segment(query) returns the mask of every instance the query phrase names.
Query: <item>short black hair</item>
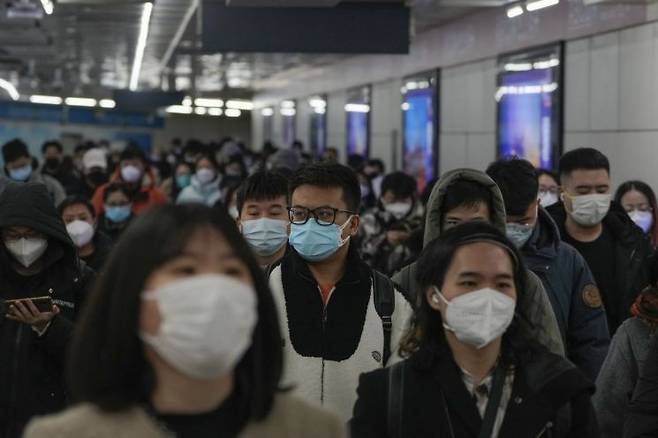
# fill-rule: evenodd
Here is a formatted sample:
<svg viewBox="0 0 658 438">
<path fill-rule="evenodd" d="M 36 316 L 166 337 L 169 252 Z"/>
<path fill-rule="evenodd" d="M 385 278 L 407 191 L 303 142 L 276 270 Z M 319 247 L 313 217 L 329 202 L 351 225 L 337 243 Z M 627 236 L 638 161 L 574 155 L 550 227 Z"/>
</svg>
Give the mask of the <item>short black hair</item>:
<svg viewBox="0 0 658 438">
<path fill-rule="evenodd" d="M 194 163 L 195 171 L 198 166 L 199 161 L 203 159 L 208 160 L 213 166 L 217 171 L 219 169 L 219 165 L 216 159 L 212 154 L 206 153 L 200 153 L 202 154 L 197 155 L 195 161 L 195 165 Z"/>
<path fill-rule="evenodd" d="M 413 197 L 415 198 L 417 194 L 417 184 L 415 179 L 403 172 L 397 171 L 399 172 L 394 172 L 387 175 L 383 178 L 381 186 L 381 196 L 383 196 L 389 191 L 393 192 L 394 196 L 401 198 Z"/>
<path fill-rule="evenodd" d="M 457 179 L 449 186 L 443 199 L 442 206 L 442 213 L 444 217 L 450 211 L 459 207 L 474 207 L 480 204 L 486 204 L 490 211 L 493 212 L 493 199 L 492 194 L 489 188 L 477 182 L 463 179 Z M 440 220 L 443 222 L 443 216 Z"/>
<path fill-rule="evenodd" d="M 558 174 L 552 171 L 545 169 L 537 169 L 537 178 L 541 178 L 540 177 L 545 175 L 553 179 L 556 184 L 558 185 L 560 184 L 560 180 Z"/>
<path fill-rule="evenodd" d="M 126 183 L 120 182 L 114 182 L 107 185 L 103 193 L 103 201 L 106 202 L 111 194 L 117 192 L 122 192 L 132 203 L 134 196 L 134 191 Z"/>
<path fill-rule="evenodd" d="M 237 258 L 245 264 L 251 276 L 257 298 L 258 319 L 251 340 L 251 345 L 235 368 L 236 421 L 240 426 L 266 418 L 271 410 L 282 372 L 281 336 L 276 307 L 265 277 L 247 244 L 231 218 L 219 209 L 197 204 L 160 206 L 136 218 L 119 239 L 105 267 L 105 275 L 100 276 L 83 309 L 72 343 L 68 374 L 75 402 L 88 402 L 107 412 L 123 411 L 148 400 L 155 386 L 154 371 L 143 353 L 144 343 L 138 336 L 141 298 L 147 279 L 155 270 L 182 252 L 193 234 L 199 230 L 209 228 L 223 236 Z"/>
<path fill-rule="evenodd" d="M 526 160 L 517 158 L 501 159 L 492 163 L 487 169 L 486 172 L 497 184 L 502 194 L 507 214 L 515 216 L 523 215 L 531 204 L 537 200 L 539 187 L 537 171 L 531 163 Z"/>
<path fill-rule="evenodd" d="M 78 195 L 73 195 L 68 197 L 63 201 L 59 204 L 58 209 L 60 216 L 62 216 L 65 209 L 74 205 L 82 205 L 86 207 L 90 212 L 92 217 L 96 219 L 96 212 L 93 206 L 89 200 L 85 197 Z"/>
<path fill-rule="evenodd" d="M 288 203 L 288 181 L 286 177 L 277 172 L 271 171 L 259 171 L 247 178 L 240 186 L 237 192 L 237 209 L 240 214 L 246 200 L 266 201 L 270 201 L 283 195 Z"/>
<path fill-rule="evenodd" d="M 375 158 L 373 159 L 368 160 L 367 165 L 368 166 L 374 167 L 378 167 L 381 174 L 385 172 L 385 166 L 384 162 L 380 159 Z"/>
<path fill-rule="evenodd" d="M 566 153 L 560 158 L 559 165 L 560 178 L 568 177 L 573 171 L 580 170 L 605 170 L 610 175 L 610 166 L 608 158 L 602 153 L 596 149 L 592 148 L 579 148 Z"/>
<path fill-rule="evenodd" d="M 51 140 L 44 142 L 41 149 L 42 154 L 44 154 L 45 153 L 47 149 L 52 147 L 56 148 L 59 153 L 63 153 L 63 147 L 61 143 L 55 140 Z"/>
<path fill-rule="evenodd" d="M 144 152 L 138 145 L 134 143 L 130 143 L 120 154 L 120 161 L 132 159 L 137 159 L 141 160 L 145 165 L 147 162 L 146 156 Z"/>
<path fill-rule="evenodd" d="M 3 159 L 5 164 L 15 161 L 21 158 L 26 157 L 30 158 L 30 153 L 29 153 L 27 144 L 20 139 L 16 138 L 6 143 L 2 147 L 2 151 Z"/>
<path fill-rule="evenodd" d="M 303 167 L 295 173 L 291 180 L 289 188 L 289 198 L 291 199 L 295 190 L 301 186 L 308 185 L 324 188 L 341 188 L 343 192 L 343 199 L 350 211 L 358 213 L 360 208 L 361 196 L 360 184 L 355 172 L 350 168 L 341 164 L 331 163 L 315 163 Z"/>
</svg>

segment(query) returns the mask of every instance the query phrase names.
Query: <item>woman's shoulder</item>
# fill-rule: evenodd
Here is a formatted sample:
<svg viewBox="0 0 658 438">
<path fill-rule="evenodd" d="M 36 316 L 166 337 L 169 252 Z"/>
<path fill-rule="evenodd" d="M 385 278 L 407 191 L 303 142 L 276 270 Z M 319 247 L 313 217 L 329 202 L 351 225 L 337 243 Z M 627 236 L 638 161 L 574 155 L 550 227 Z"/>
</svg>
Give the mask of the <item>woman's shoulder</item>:
<svg viewBox="0 0 658 438">
<path fill-rule="evenodd" d="M 273 438 L 300 438 L 310 436 L 321 438 L 341 438 L 346 437 L 346 428 L 336 416 L 318 407 L 313 406 L 299 399 L 287 394 L 280 394 L 275 397 L 273 406 L 269 416 L 261 422 L 253 423 L 239 436 L 243 438 L 258 438 L 266 436 Z"/>
<path fill-rule="evenodd" d="M 37 418 L 30 423 L 25 431 L 24 438 L 55 438 L 76 436 L 78 438 L 110 438 L 118 436 L 128 438 L 149 437 L 158 438 L 162 436 L 155 425 L 142 410 L 136 407 L 117 412 L 106 412 L 91 404 L 85 403 L 70 408 L 58 414 Z"/>
</svg>

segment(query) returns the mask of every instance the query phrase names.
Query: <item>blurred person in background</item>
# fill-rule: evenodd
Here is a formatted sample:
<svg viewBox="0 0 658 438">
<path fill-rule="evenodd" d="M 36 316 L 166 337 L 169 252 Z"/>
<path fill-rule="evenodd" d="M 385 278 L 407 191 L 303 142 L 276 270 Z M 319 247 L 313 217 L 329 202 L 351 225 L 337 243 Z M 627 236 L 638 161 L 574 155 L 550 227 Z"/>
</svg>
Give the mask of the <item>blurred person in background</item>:
<svg viewBox="0 0 658 438">
<path fill-rule="evenodd" d="M 535 342 L 524 338 L 519 331 L 519 307 L 528 299 L 525 268 L 520 253 L 500 230 L 485 222 L 470 222 L 450 229 L 427 245 L 418 262 L 417 279 L 422 291 L 417 317 L 401 344 L 401 354 L 407 359 L 386 369 L 373 371 L 361 376 L 351 425 L 352 438 L 483 437 L 560 437 L 599 438 L 597 423 L 591 401 L 594 385 L 568 360 L 547 351 Z"/>
<path fill-rule="evenodd" d="M 0 435 L 4 438 L 18 438 L 31 417 L 59 411 L 66 406 L 68 399 L 63 371 L 68 343 L 73 331 L 73 325 L 82 306 L 93 278 L 93 271 L 79 261 L 76 249 L 44 185 L 36 183 L 10 183 L 0 197 L 0 298 L 3 310 L 0 322 L 0 405 Z M 45 306 L 38 306 L 30 298 L 49 297 L 51 301 L 41 301 Z M 9 306 L 3 300 L 21 300 Z"/>
<path fill-rule="evenodd" d="M 333 163 L 337 163 L 338 161 L 339 156 L 338 149 L 335 147 L 330 146 L 326 148 L 325 149 L 323 153 L 322 160 L 323 161 Z"/>
<path fill-rule="evenodd" d="M 281 149 L 269 157 L 267 164 L 268 168 L 274 171 L 279 171 L 283 170 L 292 173 L 296 172 L 301 166 L 301 156 L 296 150 L 286 149 Z"/>
<path fill-rule="evenodd" d="M 222 200 L 222 194 L 220 190 L 220 182 L 222 178 L 219 172 L 219 166 L 211 155 L 207 154 L 201 154 L 198 158 L 195 164 L 195 172 L 191 179 L 190 185 L 182 189 L 176 200 L 176 204 L 193 203 L 200 203 L 209 206 L 213 206 Z"/>
<path fill-rule="evenodd" d="M 99 148 L 95 148 L 86 151 L 82 159 L 82 163 L 81 180 L 75 194 L 91 199 L 98 188 L 107 183 L 109 178 L 108 171 L 108 165 L 107 154 L 105 150 Z"/>
<path fill-rule="evenodd" d="M 238 221 L 240 214 L 237 205 L 238 192 L 242 184 L 238 182 L 233 182 L 227 186 L 223 189 L 224 199 L 222 205 L 229 216 L 233 218 L 236 221 Z"/>
<path fill-rule="evenodd" d="M 658 248 L 658 205 L 655 194 L 651 187 L 647 184 L 641 181 L 629 181 L 622 184 L 618 189 L 615 196 L 615 201 L 622 206 L 636 225 L 642 229 L 649 239 L 654 249 Z"/>
<path fill-rule="evenodd" d="M 362 172 L 358 172 L 357 175 L 359 182 L 361 193 L 361 214 L 373 208 L 377 203 L 377 198 L 373 189 L 371 180 Z"/>
<path fill-rule="evenodd" d="M 241 179 L 245 179 L 248 175 L 246 166 L 242 154 L 237 154 L 230 157 L 228 161 L 224 167 L 224 175 L 228 177 L 236 177 Z"/>
<path fill-rule="evenodd" d="M 539 188 L 539 199 L 542 207 L 546 208 L 559 202 L 560 189 L 558 176 L 556 173 L 546 170 L 540 169 L 537 171 Z"/>
<path fill-rule="evenodd" d="M 624 438 L 653 438 L 658 436 L 658 336 L 653 336 L 650 343 L 644 364 L 640 369 L 640 374 L 631 399 L 624 424 Z"/>
<path fill-rule="evenodd" d="M 0 175 L 0 194 L 10 182 L 22 183 L 31 182 L 44 184 L 55 206 L 62 202 L 67 195 L 62 185 L 54 178 L 42 173 L 33 166 L 32 158 L 29 153 L 27 145 L 21 139 L 15 139 L 2 145 L 2 152 L 4 163 L 4 171 L 5 175 Z"/>
<path fill-rule="evenodd" d="M 370 184 L 374 194 L 375 199 L 381 198 L 381 186 L 384 178 L 386 174 L 386 170 L 385 165 L 382 160 L 378 159 L 369 159 L 364 167 L 363 172 L 368 178 L 370 180 Z"/>
<path fill-rule="evenodd" d="M 631 308 L 632 317 L 628 319 L 619 327 L 612 340 L 609 351 L 596 382 L 597 390 L 593 398 L 594 406 L 598 416 L 602 438 L 618 438 L 623 436 L 623 428 L 631 397 L 638 380 L 640 371 L 644 365 L 651 340 L 655 335 L 658 325 L 658 288 L 651 286 L 640 293 L 636 301 Z"/>
<path fill-rule="evenodd" d="M 59 213 L 66 226 L 67 232 L 78 249 L 79 257 L 91 268 L 98 273 L 101 272 L 112 248 L 112 242 L 110 238 L 102 232 L 98 230 L 98 222 L 96 216 L 95 210 L 88 199 L 80 196 L 72 196 L 65 199 L 58 207 Z"/>
<path fill-rule="evenodd" d="M 160 207 L 137 219 L 118 244 L 82 318 L 81 325 L 73 342 L 69 376 L 76 405 L 60 415 L 35 421 L 26 431 L 25 438 L 52 438 L 56 437 L 101 438 L 183 437 L 206 438 L 229 437 L 256 438 L 344 438 L 343 425 L 334 417 L 279 391 L 282 368 L 281 336 L 275 304 L 259 267 L 232 220 L 225 214 L 199 204 Z"/>
<path fill-rule="evenodd" d="M 382 194 L 376 206 L 368 210 L 362 215 L 359 240 L 361 254 L 364 261 L 373 268 L 389 276 L 393 274 L 416 259 L 419 254 L 412 252 L 407 243 L 412 234 L 422 227 L 423 217 L 423 210 L 417 198 L 417 188 L 415 179 L 402 172 L 395 172 L 386 176 L 382 183 Z"/>
<path fill-rule="evenodd" d="M 174 165 L 174 170 L 172 176 L 168 178 L 161 184 L 160 189 L 171 202 L 175 202 L 181 191 L 190 185 L 193 174 L 193 166 L 183 161 L 181 161 Z"/>
<path fill-rule="evenodd" d="M 72 162 L 65 160 L 63 148 L 60 142 L 52 140 L 44 143 L 41 149 L 43 160 L 43 164 L 41 168 L 41 173 L 57 180 L 62 186 L 68 195 L 76 194 L 80 186 L 80 179 L 75 175 L 75 170 L 72 166 Z"/>
<path fill-rule="evenodd" d="M 82 172 L 82 162 L 84 154 L 92 147 L 87 144 L 83 143 L 78 145 L 74 148 L 73 159 L 74 169 L 80 173 Z"/>
<path fill-rule="evenodd" d="M 155 184 L 156 179 L 149 167 L 144 153 L 137 145 L 131 144 L 120 153 L 120 161 L 114 174 L 110 179 L 110 183 L 121 182 L 127 185 L 132 193 L 132 206 L 133 214 L 137 215 L 152 207 L 166 203 L 167 199 Z M 92 203 L 98 215 L 104 212 L 104 205 L 105 191 L 107 183 L 97 189 L 92 199 Z"/>
<path fill-rule="evenodd" d="M 134 217 L 132 212 L 133 192 L 130 187 L 123 183 L 111 183 L 106 188 L 104 192 L 103 205 L 104 205 L 103 212 L 98 217 L 98 230 L 109 237 L 111 241 L 115 243 Z"/>
</svg>

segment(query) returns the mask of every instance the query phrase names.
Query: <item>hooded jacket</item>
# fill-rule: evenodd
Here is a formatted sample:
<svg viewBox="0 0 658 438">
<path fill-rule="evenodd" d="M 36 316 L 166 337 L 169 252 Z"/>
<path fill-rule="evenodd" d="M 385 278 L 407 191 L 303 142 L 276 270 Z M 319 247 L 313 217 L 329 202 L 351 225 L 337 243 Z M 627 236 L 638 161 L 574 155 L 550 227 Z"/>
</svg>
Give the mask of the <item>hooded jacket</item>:
<svg viewBox="0 0 658 438">
<path fill-rule="evenodd" d="M 585 260 L 575 248 L 562 241 L 557 226 L 548 213 L 540 207 L 538 213 L 538 221 L 529 240 L 521 249 L 528 268 L 540 278 L 552 304 L 565 345 L 568 358 L 582 370 L 594 382 L 607 353 L 610 340 L 605 311 L 598 296 L 598 291 L 593 277 Z"/>
<path fill-rule="evenodd" d="M 483 172 L 472 169 L 457 169 L 445 174 L 432 190 L 426 209 L 426 217 L 423 246 L 426 246 L 442 233 L 443 205 L 445 196 L 451 185 L 458 180 L 469 180 L 487 187 L 492 195 L 492 224 L 505 234 L 506 228 L 506 213 L 502 195 L 496 183 Z M 526 293 L 527 298 L 525 306 L 518 309 L 525 318 L 521 318 L 521 330 L 525 338 L 538 342 L 554 353 L 564 355 L 564 346 L 556 318 L 547 294 L 537 276 L 528 270 L 527 282 L 528 286 Z M 416 280 L 417 270 L 417 265 L 415 261 L 394 276 L 393 280 L 407 296 L 410 302 L 415 303 L 418 296 L 421 292 Z"/>
<path fill-rule="evenodd" d="M 619 204 L 612 202 L 610 210 L 603 222 L 603 226 L 607 228 L 613 240 L 614 248 L 614 254 L 609 255 L 614 258 L 615 267 L 614 278 L 614 283 L 609 289 L 616 292 L 613 297 L 602 297 L 605 304 L 609 330 L 613 334 L 624 320 L 631 316 L 630 311 L 631 306 L 640 292 L 649 285 L 654 277 L 654 254 L 649 240 L 639 227 L 637 227 Z M 557 224 L 563 236 L 567 234 L 565 226 L 567 215 L 564 205 L 561 201 L 560 203 L 550 206 L 547 210 Z"/>
<path fill-rule="evenodd" d="M 221 200 L 222 194 L 219 188 L 220 179 L 218 176 L 212 181 L 206 184 L 201 183 L 196 176 L 192 176 L 190 185 L 182 190 L 178 196 L 176 202 L 177 204 L 194 203 L 201 203 L 211 207 Z"/>
<path fill-rule="evenodd" d="M 34 170 L 27 182 L 32 183 L 39 183 L 45 186 L 52 202 L 56 206 L 60 204 L 66 197 L 66 193 L 59 181 L 52 177 L 41 173 L 40 171 Z M 0 175 L 0 192 L 1 194 L 10 183 L 17 183 L 4 175 Z"/>
<path fill-rule="evenodd" d="M 0 244 L 0 300 L 44 296 L 50 296 L 62 312 L 55 316 L 46 332 L 41 337 L 27 325 L 4 318 L 0 318 L 0 427 L 0 436 L 7 438 L 20 436 L 23 428 L 32 416 L 54 412 L 63 408 L 67 400 L 63 375 L 65 351 L 73 329 L 73 324 L 92 277 L 92 272 L 79 262 L 75 247 L 43 184 L 23 183 L 10 183 L 0 197 L 0 230 L 13 226 L 23 226 L 28 227 L 46 236 L 48 240 L 48 248 L 39 260 L 42 265 L 40 272 L 29 276 L 20 275 L 15 269 L 16 263 L 4 244 Z"/>
</svg>

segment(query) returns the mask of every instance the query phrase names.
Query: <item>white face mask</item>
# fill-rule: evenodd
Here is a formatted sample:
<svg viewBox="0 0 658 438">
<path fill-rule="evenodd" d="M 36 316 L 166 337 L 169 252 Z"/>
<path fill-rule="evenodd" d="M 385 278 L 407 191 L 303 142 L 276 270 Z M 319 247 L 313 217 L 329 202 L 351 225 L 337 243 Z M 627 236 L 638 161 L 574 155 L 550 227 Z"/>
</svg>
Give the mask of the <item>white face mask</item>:
<svg viewBox="0 0 658 438">
<path fill-rule="evenodd" d="M 399 202 L 397 203 L 391 203 L 384 206 L 386 211 L 392 214 L 395 218 L 399 220 L 405 217 L 410 211 L 412 207 L 409 203 Z"/>
<path fill-rule="evenodd" d="M 198 170 L 197 171 L 195 175 L 197 180 L 202 184 L 206 184 L 214 180 L 216 176 L 216 172 L 210 169 L 206 168 L 202 168 Z"/>
<path fill-rule="evenodd" d="M 458 340 L 479 349 L 483 348 L 499 337 L 503 335 L 513 320 L 516 303 L 514 299 L 494 289 L 485 288 L 459 296 L 448 302 L 435 286 L 435 295 L 446 303 L 444 328 L 454 333 Z"/>
<path fill-rule="evenodd" d="M 633 210 L 628 213 L 630 217 L 636 225 L 642 229 L 645 234 L 648 233 L 653 225 L 653 213 L 646 211 Z"/>
<path fill-rule="evenodd" d="M 158 335 L 151 335 L 141 332 L 140 337 L 156 351 L 161 358 L 174 368 L 186 376 L 202 380 L 214 379 L 225 375 L 232 371 L 251 344 L 252 334 L 257 322 L 257 302 L 255 289 L 227 275 L 215 274 L 195 276 L 176 281 L 156 290 L 143 293 L 143 300 L 153 300 L 157 302 L 161 320 Z"/>
<path fill-rule="evenodd" d="M 121 175 L 123 180 L 129 183 L 135 183 L 139 181 L 142 176 L 142 171 L 137 167 L 132 165 L 128 165 L 121 168 Z"/>
<path fill-rule="evenodd" d="M 85 221 L 80 220 L 76 220 L 66 225 L 66 228 L 69 235 L 77 247 L 80 248 L 88 244 L 92 239 L 94 235 L 94 229 L 92 225 Z"/>
<path fill-rule="evenodd" d="M 242 221 L 241 226 L 242 233 L 254 252 L 260 256 L 265 257 L 271 256 L 281 249 L 288 239 L 288 227 L 289 221 L 285 220 L 277 220 L 269 218 L 259 218 L 261 219 Z"/>
<path fill-rule="evenodd" d="M 540 205 L 544 207 L 548 207 L 557 203 L 558 201 L 558 195 L 555 193 L 546 191 L 544 192 L 539 191 L 539 195 Z"/>
<path fill-rule="evenodd" d="M 571 197 L 572 203 L 572 211 L 568 212 L 574 221 L 580 225 L 586 227 L 591 227 L 600 224 L 608 213 L 610 208 L 611 198 L 611 194 L 593 194 L 591 195 L 581 195 Z"/>
<path fill-rule="evenodd" d="M 5 245 L 8 250 L 17 261 L 27 269 L 44 254 L 47 249 L 48 245 L 47 239 L 39 238 L 21 238 L 21 239 L 5 241 Z"/>
</svg>

